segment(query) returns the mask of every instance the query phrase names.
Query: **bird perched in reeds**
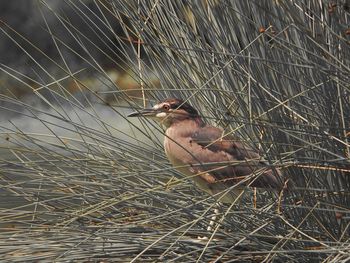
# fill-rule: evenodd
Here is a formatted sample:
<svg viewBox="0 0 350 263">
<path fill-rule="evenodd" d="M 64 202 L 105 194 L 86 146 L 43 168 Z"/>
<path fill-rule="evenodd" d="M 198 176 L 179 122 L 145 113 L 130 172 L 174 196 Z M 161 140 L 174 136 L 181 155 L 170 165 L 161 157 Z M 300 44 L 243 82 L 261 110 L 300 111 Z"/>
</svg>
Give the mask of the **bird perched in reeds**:
<svg viewBox="0 0 350 263">
<path fill-rule="evenodd" d="M 247 186 L 277 190 L 281 190 L 284 185 L 283 177 L 279 169 L 268 165 L 258 153 L 237 138 L 231 135 L 226 135 L 222 129 L 205 124 L 197 110 L 187 103 L 180 99 L 173 98 L 169 98 L 157 104 L 152 108 L 142 110 L 129 114 L 128 117 L 141 117 L 151 118 L 158 121 L 165 126 L 164 150 L 169 160 L 176 169 L 194 181 L 199 188 L 210 194 L 215 196 L 221 202 L 230 203 L 237 198 L 237 194 Z M 225 191 L 232 186 L 232 191 L 226 192 Z"/>
</svg>

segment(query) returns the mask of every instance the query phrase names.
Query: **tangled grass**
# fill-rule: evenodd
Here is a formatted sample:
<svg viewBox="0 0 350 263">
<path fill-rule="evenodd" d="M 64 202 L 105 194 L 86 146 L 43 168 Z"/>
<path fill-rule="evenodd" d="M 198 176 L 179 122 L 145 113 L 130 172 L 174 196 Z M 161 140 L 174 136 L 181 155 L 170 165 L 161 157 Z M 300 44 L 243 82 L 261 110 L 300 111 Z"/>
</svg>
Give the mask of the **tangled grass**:
<svg viewBox="0 0 350 263">
<path fill-rule="evenodd" d="M 0 162 L 1 197 L 0 216 L 0 259 L 11 261 L 138 262 L 142 261 L 193 262 L 275 261 L 302 262 L 314 261 L 345 262 L 350 259 L 349 227 L 350 223 L 349 137 L 350 127 L 349 3 L 345 2 L 331 3 L 320 1 L 208 1 L 128 1 L 104 0 L 87 2 L 66 0 L 62 9 L 55 7 L 51 1 L 35 1 L 42 23 L 42 34 L 46 34 L 56 55 L 51 57 L 34 41 L 3 20 L 0 28 L 2 39 L 10 40 L 18 49 L 18 54 L 27 58 L 26 64 L 1 64 L 2 79 L 8 79 L 1 91 Z M 232 205 L 220 205 L 220 214 L 212 233 L 205 231 L 216 205 L 214 198 L 199 191 L 188 179 L 177 173 L 164 156 L 162 145 L 162 128 L 145 120 L 132 122 L 124 117 L 133 108 L 143 107 L 165 97 L 183 97 L 199 110 L 207 122 L 225 128 L 226 133 L 234 133 L 258 149 L 272 163 L 279 166 L 294 187 L 279 199 L 274 193 L 247 188 L 243 197 Z M 114 68 L 129 75 L 137 85 L 123 91 L 115 77 Z M 79 21 L 87 30 L 88 34 L 76 25 Z M 197 236 L 208 236 L 208 240 L 198 241 Z"/>
</svg>

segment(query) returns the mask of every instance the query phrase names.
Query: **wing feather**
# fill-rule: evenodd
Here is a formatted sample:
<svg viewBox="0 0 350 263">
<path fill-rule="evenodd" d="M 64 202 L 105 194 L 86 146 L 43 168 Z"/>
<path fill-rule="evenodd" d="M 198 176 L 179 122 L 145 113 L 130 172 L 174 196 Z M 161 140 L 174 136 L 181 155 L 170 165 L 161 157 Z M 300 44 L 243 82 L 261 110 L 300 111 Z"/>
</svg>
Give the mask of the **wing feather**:
<svg viewBox="0 0 350 263">
<path fill-rule="evenodd" d="M 207 171 L 215 178 L 216 182 L 221 182 L 227 185 L 232 185 L 236 184 L 241 180 L 251 175 L 251 179 L 245 184 L 249 184 L 254 187 L 281 189 L 283 186 L 283 182 L 281 172 L 277 169 L 273 167 L 269 167 L 258 153 L 244 143 L 233 136 L 224 136 L 223 130 L 215 127 L 206 126 L 199 129 L 192 137 L 192 143 L 196 143 L 202 147 L 203 151 L 199 151 L 203 154 L 199 159 L 208 162 L 223 162 L 227 161 L 232 162 L 232 165 L 225 165 L 221 164 L 213 165 L 203 165 L 202 167 L 195 169 L 199 172 L 203 172 Z"/>
</svg>

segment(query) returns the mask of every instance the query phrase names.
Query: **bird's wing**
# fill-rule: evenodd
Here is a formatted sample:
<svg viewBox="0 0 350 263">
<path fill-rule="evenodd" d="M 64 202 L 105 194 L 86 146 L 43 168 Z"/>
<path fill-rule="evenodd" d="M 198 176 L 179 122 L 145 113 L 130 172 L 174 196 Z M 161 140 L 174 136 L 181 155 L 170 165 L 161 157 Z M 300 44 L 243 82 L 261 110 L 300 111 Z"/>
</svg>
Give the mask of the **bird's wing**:
<svg viewBox="0 0 350 263">
<path fill-rule="evenodd" d="M 231 155 L 234 159 L 239 160 L 253 159 L 257 159 L 257 160 L 261 159 L 260 155 L 242 142 L 241 142 L 236 138 L 230 135 L 225 135 L 222 129 L 214 127 L 209 126 L 205 126 L 197 131 L 192 138 L 195 142 L 202 146 L 202 147 L 214 152 L 222 151 L 226 152 Z"/>
<path fill-rule="evenodd" d="M 215 165 L 204 165 L 194 169 L 198 173 L 204 173 L 206 170 L 211 176 L 215 178 L 216 182 L 221 182 L 227 185 L 233 185 L 244 179 L 251 175 L 252 180 L 247 181 L 245 184 L 249 184 L 254 187 L 281 189 L 283 186 L 283 182 L 281 178 L 281 174 L 279 170 L 274 168 L 268 167 L 267 165 L 258 153 L 242 142 L 238 141 L 234 136 L 224 136 L 223 130 L 215 127 L 205 126 L 198 130 L 192 137 L 192 143 L 196 143 L 202 147 L 203 151 L 201 151 L 202 155 L 199 159 L 209 162 L 215 161 L 217 162 L 228 161 L 232 162 L 232 165 L 225 165 L 221 164 Z M 222 158 L 223 156 L 227 156 L 227 158 Z"/>
</svg>

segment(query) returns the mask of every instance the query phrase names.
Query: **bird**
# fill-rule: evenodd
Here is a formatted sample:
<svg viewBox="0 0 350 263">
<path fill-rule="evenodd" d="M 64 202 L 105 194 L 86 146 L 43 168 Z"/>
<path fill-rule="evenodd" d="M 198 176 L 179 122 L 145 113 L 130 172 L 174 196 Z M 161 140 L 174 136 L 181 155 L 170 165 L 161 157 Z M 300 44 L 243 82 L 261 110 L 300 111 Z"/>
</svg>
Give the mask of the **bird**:
<svg viewBox="0 0 350 263">
<path fill-rule="evenodd" d="M 198 111 L 187 102 L 178 98 L 167 98 L 150 108 L 139 110 L 128 115 L 128 117 L 143 117 L 152 119 L 157 121 L 165 127 L 164 146 L 165 153 L 168 159 L 175 169 L 192 180 L 203 191 L 213 196 L 222 203 L 232 203 L 243 190 L 248 187 L 254 187 L 268 189 L 275 191 L 281 191 L 284 186 L 283 176 L 280 170 L 276 167 L 270 165 L 262 158 L 258 152 L 254 150 L 236 136 L 225 134 L 223 129 L 206 124 Z"/>
</svg>

